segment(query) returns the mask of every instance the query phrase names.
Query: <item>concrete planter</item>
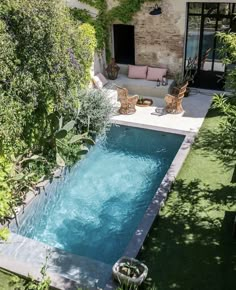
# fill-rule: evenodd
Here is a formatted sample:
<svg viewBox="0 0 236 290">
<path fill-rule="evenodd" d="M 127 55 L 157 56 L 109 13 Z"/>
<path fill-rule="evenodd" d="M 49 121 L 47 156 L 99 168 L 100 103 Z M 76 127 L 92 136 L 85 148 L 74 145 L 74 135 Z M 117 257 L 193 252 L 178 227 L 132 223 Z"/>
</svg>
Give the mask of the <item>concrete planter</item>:
<svg viewBox="0 0 236 290">
<path fill-rule="evenodd" d="M 115 278 L 122 286 L 122 284 L 126 285 L 139 286 L 146 278 L 148 273 L 148 269 L 146 265 L 137 260 L 133 258 L 125 257 L 121 257 L 114 265 L 112 269 L 114 279 Z"/>
</svg>

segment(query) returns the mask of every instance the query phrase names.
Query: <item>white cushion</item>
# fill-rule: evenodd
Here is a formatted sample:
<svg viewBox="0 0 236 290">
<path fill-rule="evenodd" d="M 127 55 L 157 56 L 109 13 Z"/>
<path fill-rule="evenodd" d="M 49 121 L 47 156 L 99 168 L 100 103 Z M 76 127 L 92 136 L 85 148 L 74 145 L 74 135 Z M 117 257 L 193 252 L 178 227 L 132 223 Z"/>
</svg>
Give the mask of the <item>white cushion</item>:
<svg viewBox="0 0 236 290">
<path fill-rule="evenodd" d="M 108 81 L 102 73 L 99 73 L 95 75 L 92 79 L 94 84 L 98 89 L 102 89 L 108 82 Z"/>
</svg>

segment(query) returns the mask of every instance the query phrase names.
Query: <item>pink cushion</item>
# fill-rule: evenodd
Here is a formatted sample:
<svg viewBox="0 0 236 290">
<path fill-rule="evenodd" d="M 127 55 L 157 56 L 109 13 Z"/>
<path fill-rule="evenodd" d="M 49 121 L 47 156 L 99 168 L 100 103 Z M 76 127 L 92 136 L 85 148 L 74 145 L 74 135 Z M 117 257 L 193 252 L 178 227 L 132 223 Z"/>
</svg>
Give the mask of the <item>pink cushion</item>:
<svg viewBox="0 0 236 290">
<path fill-rule="evenodd" d="M 139 66 L 129 65 L 128 70 L 128 78 L 139 79 L 146 79 L 147 70 L 147 66 Z"/>
<path fill-rule="evenodd" d="M 163 68 L 154 68 L 148 67 L 147 80 L 156 81 L 158 80 L 156 79 L 162 80 L 163 76 L 165 76 L 167 72 L 167 69 Z"/>
<path fill-rule="evenodd" d="M 94 85 L 99 89 L 102 89 L 108 82 L 109 81 L 105 78 L 103 74 L 99 73 L 92 78 L 93 80 Z"/>
</svg>

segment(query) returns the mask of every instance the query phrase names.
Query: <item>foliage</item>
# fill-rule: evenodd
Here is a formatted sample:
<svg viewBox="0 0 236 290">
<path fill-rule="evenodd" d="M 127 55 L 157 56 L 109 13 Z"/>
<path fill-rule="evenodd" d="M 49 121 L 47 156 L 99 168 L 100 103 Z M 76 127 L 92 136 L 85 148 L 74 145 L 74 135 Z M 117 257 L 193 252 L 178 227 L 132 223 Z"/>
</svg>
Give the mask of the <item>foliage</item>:
<svg viewBox="0 0 236 290">
<path fill-rule="evenodd" d="M 221 122 L 220 124 L 219 131 L 220 138 L 218 138 L 218 149 L 220 153 L 224 155 L 225 159 L 227 159 L 229 164 L 234 163 L 235 163 L 234 156 L 235 158 L 236 150 L 236 105 L 235 98 L 225 96 L 224 94 L 215 94 L 213 100 L 213 108 L 217 109 L 226 116 Z"/>
<path fill-rule="evenodd" d="M 32 190 L 40 177 L 50 174 L 57 165 L 59 151 L 67 163 L 71 164 L 79 158 L 81 151 L 85 152 L 83 142 L 94 143 L 88 136 L 89 132 L 79 132 L 75 126 L 65 137 L 66 142 L 59 141 L 53 134 L 58 134 L 52 115 L 58 112 L 59 118 L 63 118 L 63 122 L 67 123 L 77 117 L 79 108 L 78 91 L 87 86 L 90 80 L 90 69 L 93 59 L 96 45 L 95 30 L 90 24 L 82 24 L 74 21 L 71 17 L 68 8 L 66 8 L 63 0 L 47 0 L 43 1 L 31 0 L 16 1 L 12 0 L 1 0 L 0 8 L 0 117 L 0 223 L 4 223 L 5 218 L 14 216 L 15 208 L 23 199 L 27 190 Z M 74 134 L 78 136 L 76 142 L 65 144 L 71 140 Z"/>
<path fill-rule="evenodd" d="M 19 278 L 21 277 L 15 275 L 13 276 L 12 277 L 9 283 L 9 286 L 14 287 L 14 289 L 35 290 L 49 290 L 50 288 L 51 279 L 50 278 L 47 274 L 47 262 L 48 258 L 47 256 L 45 264 L 43 266 L 40 271 L 41 277 L 40 281 L 35 280 L 32 276 L 30 276 L 29 274 L 28 279 Z M 24 288 L 20 287 L 23 285 Z"/>
<path fill-rule="evenodd" d="M 0 241 L 3 240 L 3 241 L 7 241 L 8 238 L 10 233 L 8 228 L 4 227 L 5 228 L 0 228 Z"/>
<path fill-rule="evenodd" d="M 233 160 L 235 156 L 236 148 L 236 91 L 236 69 L 235 65 L 236 59 L 236 34 L 231 32 L 227 33 L 219 32 L 217 35 L 220 44 L 219 47 L 219 54 L 221 55 L 223 63 L 226 65 L 233 65 L 231 70 L 226 73 L 226 87 L 231 89 L 231 93 L 229 97 L 223 94 L 215 95 L 213 101 L 213 107 L 219 110 L 225 117 L 220 124 L 220 128 L 219 132 L 220 138 L 218 138 L 218 147 L 221 154 L 225 156 L 228 161 L 228 163 L 232 165 Z"/>
<path fill-rule="evenodd" d="M 94 146 L 94 141 L 88 137 L 88 133 L 80 134 L 76 134 L 76 130 L 75 126 L 76 124 L 76 120 L 72 120 L 63 125 L 63 117 L 59 116 L 58 112 L 53 112 L 50 117 L 52 121 L 52 130 L 51 135 L 47 138 L 50 145 L 55 152 L 55 156 L 57 165 L 63 167 L 71 162 L 74 163 L 78 158 L 80 156 L 87 153 L 89 149 L 82 143 L 86 143 Z M 76 147 L 72 146 L 76 144 Z"/>
<path fill-rule="evenodd" d="M 80 112 L 78 116 L 78 126 L 81 131 L 87 130 L 95 134 L 102 134 L 109 124 L 110 122 L 110 116 L 113 111 L 113 107 L 106 94 L 106 90 L 88 89 L 89 90 L 79 91 L 79 99 L 81 104 L 81 108 Z"/>
<path fill-rule="evenodd" d="M 1 58 L 1 84 L 0 88 L 1 102 L 1 109 L 0 114 L 2 127 L 0 132 L 3 142 L 4 150 L 9 144 L 9 138 L 7 134 L 12 128 L 11 137 L 11 144 L 17 144 L 16 140 L 24 139 L 24 144 L 18 149 L 22 150 L 23 145 L 32 147 L 32 143 L 36 143 L 41 140 L 42 136 L 47 129 L 46 118 L 56 108 L 62 115 L 68 110 L 67 105 L 76 101 L 78 89 L 89 83 L 89 72 L 93 58 L 94 49 L 96 45 L 93 28 L 87 24 L 79 25 L 71 20 L 68 10 L 64 7 L 63 2 L 54 0 L 39 1 L 35 0 L 10 1 L 2 0 L 0 6 L 0 27 L 2 43 L 1 48 L 5 59 Z"/>
<path fill-rule="evenodd" d="M 223 63 L 227 66 L 226 75 L 226 88 L 231 90 L 234 95 L 236 96 L 236 69 L 235 65 L 236 59 L 236 33 L 228 32 L 229 33 L 219 32 L 218 31 L 217 36 L 219 43 L 219 45 L 218 52 L 222 59 Z"/>
<path fill-rule="evenodd" d="M 108 18 L 110 23 L 111 23 L 115 20 L 119 20 L 123 23 L 127 23 L 131 21 L 135 13 L 136 13 L 141 9 L 141 5 L 146 2 L 154 2 L 158 3 L 160 1 L 156 0 L 119 0 L 119 5 L 111 9 L 108 13 Z"/>
<path fill-rule="evenodd" d="M 98 16 L 95 18 L 92 17 L 87 10 L 83 9 L 71 8 L 70 11 L 71 14 L 74 19 L 74 20 L 79 21 L 83 23 L 87 23 L 93 26 L 94 30 L 95 30 L 96 42 L 96 48 L 100 53 L 104 47 L 107 40 L 108 35 L 107 30 L 105 15 L 104 13 L 100 12 Z"/>
<path fill-rule="evenodd" d="M 196 64 L 197 60 L 197 57 L 193 58 L 189 58 L 187 64 L 185 68 L 185 72 L 184 74 L 180 73 L 177 73 L 175 76 L 175 82 L 177 87 L 180 87 L 187 83 L 185 82 L 193 83 L 194 81 L 195 76 L 197 72 Z"/>
<path fill-rule="evenodd" d="M 109 37 L 109 33 L 108 28 L 114 21 L 118 20 L 123 23 L 127 23 L 131 21 L 135 13 L 137 13 L 140 9 L 142 4 L 146 2 L 158 2 L 158 0 L 118 0 L 118 5 L 113 8 L 109 11 L 107 11 L 107 5 L 106 0 L 80 0 L 80 1 L 98 9 L 99 11 L 98 15 L 95 19 L 90 15 L 88 11 L 80 9 L 71 9 L 71 12 L 74 18 L 82 22 L 89 23 L 94 26 L 96 32 L 97 46 L 98 51 L 100 51 L 105 47 L 106 51 L 106 55 L 107 61 L 110 61 L 111 54 L 110 50 Z"/>
</svg>

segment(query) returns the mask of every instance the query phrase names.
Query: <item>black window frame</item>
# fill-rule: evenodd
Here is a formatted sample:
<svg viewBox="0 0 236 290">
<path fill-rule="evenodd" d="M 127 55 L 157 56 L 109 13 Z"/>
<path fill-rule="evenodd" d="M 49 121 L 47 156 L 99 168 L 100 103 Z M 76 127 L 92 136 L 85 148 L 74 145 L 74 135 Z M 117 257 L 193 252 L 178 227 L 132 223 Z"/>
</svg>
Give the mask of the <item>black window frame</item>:
<svg viewBox="0 0 236 290">
<path fill-rule="evenodd" d="M 187 2 L 187 18 L 186 31 L 185 46 L 184 67 L 184 72 L 186 68 L 187 58 L 187 47 L 188 43 L 189 21 L 189 17 L 192 16 L 201 16 L 200 35 L 199 44 L 198 59 L 197 70 L 199 71 L 201 66 L 202 48 L 204 29 L 204 19 L 206 16 L 210 16 L 216 18 L 216 23 L 215 30 L 217 30 L 218 26 L 218 20 L 221 18 L 229 18 L 230 20 L 230 29 L 232 26 L 232 22 L 234 17 L 236 17 L 236 3 L 231 3 L 207 2 L 209 3 L 203 2 Z M 210 5 L 212 4 L 216 4 L 217 8 L 216 9 L 217 13 L 211 14 L 205 13 L 205 7 L 206 5 Z M 223 14 L 220 13 L 220 5 L 222 4 L 230 4 L 230 10 L 228 14 L 227 15 Z M 194 13 L 190 12 L 191 6 L 191 4 L 201 4 L 201 12 Z M 214 42 L 213 48 L 212 63 L 212 72 L 213 70 L 215 61 L 216 39 L 215 37 Z"/>
</svg>

